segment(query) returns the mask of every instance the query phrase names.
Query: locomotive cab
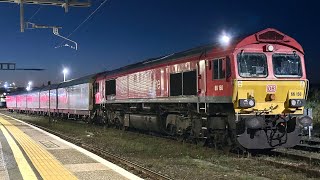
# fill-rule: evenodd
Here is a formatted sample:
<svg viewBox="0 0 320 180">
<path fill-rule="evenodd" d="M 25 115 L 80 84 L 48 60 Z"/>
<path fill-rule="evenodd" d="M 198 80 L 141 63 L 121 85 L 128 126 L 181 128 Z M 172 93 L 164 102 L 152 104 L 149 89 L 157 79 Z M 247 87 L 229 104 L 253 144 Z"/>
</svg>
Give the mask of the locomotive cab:
<svg viewBox="0 0 320 180">
<path fill-rule="evenodd" d="M 311 118 L 302 115 L 306 101 L 308 89 L 308 82 L 306 75 L 303 50 L 299 44 L 293 39 L 274 29 L 267 29 L 254 35 L 248 37 L 243 40 L 237 45 L 233 54 L 234 66 L 233 96 L 232 100 L 235 113 L 236 132 L 237 140 L 243 147 L 250 149 L 259 149 L 274 148 L 279 146 L 286 147 L 291 147 L 299 143 L 300 139 L 299 135 L 302 128 L 310 125 L 312 122 Z"/>
</svg>

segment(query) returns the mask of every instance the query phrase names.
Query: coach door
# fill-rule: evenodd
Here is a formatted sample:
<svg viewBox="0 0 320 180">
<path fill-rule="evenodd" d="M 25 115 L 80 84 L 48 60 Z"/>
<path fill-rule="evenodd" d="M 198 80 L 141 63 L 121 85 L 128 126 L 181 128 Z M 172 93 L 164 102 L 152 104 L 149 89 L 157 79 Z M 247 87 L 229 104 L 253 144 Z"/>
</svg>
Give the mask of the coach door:
<svg viewBox="0 0 320 180">
<path fill-rule="evenodd" d="M 219 97 L 223 97 L 230 96 L 231 81 L 230 80 L 231 76 L 230 63 L 230 58 L 228 57 L 220 57 L 222 58 L 217 58 L 210 60 L 207 61 L 208 65 L 207 68 L 207 96 Z M 213 98 L 214 101 L 223 101 L 222 98 Z"/>
</svg>

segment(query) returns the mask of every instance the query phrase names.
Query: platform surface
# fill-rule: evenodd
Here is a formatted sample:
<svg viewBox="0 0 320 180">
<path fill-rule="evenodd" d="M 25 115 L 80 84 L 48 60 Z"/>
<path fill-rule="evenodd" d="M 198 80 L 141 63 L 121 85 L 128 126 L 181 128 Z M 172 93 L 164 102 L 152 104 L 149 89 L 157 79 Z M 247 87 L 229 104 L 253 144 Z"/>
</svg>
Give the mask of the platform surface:
<svg viewBox="0 0 320 180">
<path fill-rule="evenodd" d="M 22 179 L 29 180 L 37 179 L 70 180 L 74 179 L 93 180 L 105 180 L 140 179 L 140 178 L 118 166 L 109 162 L 98 156 L 82 148 L 68 142 L 56 136 L 18 120 L 0 113 L 0 180 L 18 180 Z"/>
</svg>

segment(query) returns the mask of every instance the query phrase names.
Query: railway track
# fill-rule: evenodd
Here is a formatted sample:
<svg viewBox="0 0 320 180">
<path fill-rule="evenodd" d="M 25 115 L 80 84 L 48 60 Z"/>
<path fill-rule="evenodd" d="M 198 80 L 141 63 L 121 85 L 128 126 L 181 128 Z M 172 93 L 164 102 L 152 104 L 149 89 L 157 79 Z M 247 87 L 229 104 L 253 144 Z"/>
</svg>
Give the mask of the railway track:
<svg viewBox="0 0 320 180">
<path fill-rule="evenodd" d="M 312 167 L 308 165 L 302 164 L 298 162 L 294 163 L 285 161 L 280 161 L 276 159 L 262 158 L 258 158 L 259 161 L 267 163 L 279 168 L 284 168 L 289 169 L 295 172 L 298 171 L 307 174 L 308 177 L 312 178 L 316 178 L 320 177 L 320 170 L 316 168 Z"/>
<path fill-rule="evenodd" d="M 268 153 L 276 158 L 268 158 L 258 157 L 257 160 L 270 164 L 276 167 L 281 167 L 293 170 L 294 171 L 299 171 L 306 174 L 311 177 L 320 177 L 320 169 L 315 168 L 311 165 L 320 165 L 320 158 L 314 158 L 311 156 L 304 156 L 300 154 L 301 150 L 292 151 L 278 150 L 274 150 Z M 75 144 L 96 154 L 114 163 L 119 164 L 126 168 L 137 175 L 146 179 L 172 180 L 171 178 L 156 172 L 125 159 L 106 151 L 100 148 L 92 146 L 82 142 L 78 139 L 71 137 L 65 135 L 61 133 L 38 125 L 29 122 L 23 121 L 29 124 L 35 126 L 48 132 L 56 135 L 63 139 Z M 281 160 L 279 161 L 277 157 L 283 157 L 295 160 L 300 162 L 301 161 L 306 162 L 306 164 L 296 163 L 289 162 Z"/>
<path fill-rule="evenodd" d="M 320 152 L 320 147 L 319 145 L 315 146 L 316 145 L 303 144 L 299 144 L 295 146 L 294 149 L 306 151 L 313 152 Z"/>
<path fill-rule="evenodd" d="M 271 151 L 265 152 L 260 152 L 253 154 L 251 154 L 253 158 L 259 161 L 267 163 L 272 165 L 276 167 L 280 167 L 292 170 L 301 172 L 307 174 L 308 177 L 320 177 L 320 138 L 313 138 L 309 139 L 308 137 L 303 137 L 301 143 L 292 148 L 288 149 L 283 148 L 281 149 L 275 149 Z"/>
<path fill-rule="evenodd" d="M 294 147 L 294 149 L 296 149 L 305 151 L 314 152 L 318 152 L 319 154 L 320 150 L 320 138 L 316 138 L 314 137 L 310 138 L 306 137 L 303 137 L 301 143 Z"/>
<path fill-rule="evenodd" d="M 300 147 L 307 147 L 307 144 L 302 144 L 292 149 L 278 149 L 267 153 L 263 153 L 263 156 L 258 156 L 252 157 L 257 160 L 263 162 L 270 164 L 276 167 L 281 167 L 293 170 L 294 171 L 299 171 L 306 174 L 311 177 L 320 177 L 320 153 L 310 152 L 310 150 L 304 150 Z M 137 175 L 146 179 L 160 179 L 166 180 L 171 178 L 156 172 L 130 161 L 106 151 L 98 147 L 95 147 L 88 144 L 84 143 L 79 139 L 74 138 L 61 133 L 38 125 L 25 121 L 23 121 L 29 124 L 56 135 L 63 139 L 68 141 L 79 146 L 96 154 L 106 159 L 127 169 Z M 309 146 L 314 146 L 318 143 L 320 144 L 317 140 L 315 140 L 308 143 L 312 144 Z M 160 137 L 154 136 L 157 138 L 164 138 Z M 174 140 L 170 138 L 166 138 L 166 139 Z M 304 141 L 308 141 L 305 138 Z M 293 161 L 288 161 L 288 159 Z"/>
<path fill-rule="evenodd" d="M 81 140 L 74 138 L 53 130 L 34 124 L 26 121 L 23 121 L 26 123 L 39 128 L 50 133 L 55 135 L 67 141 L 77 145 L 104 158 L 109 161 L 116 164 L 145 179 L 169 180 L 171 180 L 171 178 L 169 177 L 149 169 L 142 166 L 136 163 L 130 161 L 119 156 L 113 154 L 98 147 L 95 147 L 85 143 L 81 142 Z"/>
<path fill-rule="evenodd" d="M 299 146 L 296 147 L 291 149 L 276 149 L 269 152 L 260 154 L 263 156 L 258 156 L 260 155 L 253 157 L 260 161 L 271 164 L 276 167 L 281 167 L 293 170 L 294 171 L 299 171 L 306 174 L 310 177 L 320 177 L 320 154 L 318 153 L 308 151 L 299 149 L 301 147 Z"/>
</svg>

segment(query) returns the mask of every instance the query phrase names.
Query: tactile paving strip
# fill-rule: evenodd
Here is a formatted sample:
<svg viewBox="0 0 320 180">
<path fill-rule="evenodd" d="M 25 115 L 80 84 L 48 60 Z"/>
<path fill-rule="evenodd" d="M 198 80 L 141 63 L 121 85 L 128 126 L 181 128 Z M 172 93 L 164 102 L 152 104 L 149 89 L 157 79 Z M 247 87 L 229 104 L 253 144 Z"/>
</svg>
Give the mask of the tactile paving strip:
<svg viewBox="0 0 320 180">
<path fill-rule="evenodd" d="M 0 117 L 0 123 L 2 123 L 12 135 L 15 139 L 20 145 L 23 149 L 43 179 L 62 180 L 71 179 L 69 180 L 76 179 L 77 179 L 74 175 L 63 166 L 60 162 L 55 159 L 53 155 L 43 148 L 27 135 L 25 133 L 15 126 L 8 121 Z"/>
</svg>

